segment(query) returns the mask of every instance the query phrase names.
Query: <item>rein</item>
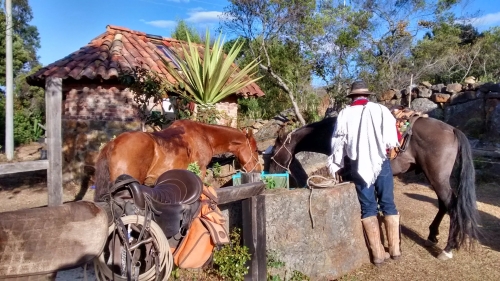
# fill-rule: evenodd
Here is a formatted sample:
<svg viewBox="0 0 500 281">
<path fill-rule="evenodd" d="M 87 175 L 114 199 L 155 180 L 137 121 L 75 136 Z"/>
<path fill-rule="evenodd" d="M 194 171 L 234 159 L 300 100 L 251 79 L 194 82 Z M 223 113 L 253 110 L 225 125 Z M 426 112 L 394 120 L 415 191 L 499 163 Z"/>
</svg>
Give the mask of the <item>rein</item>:
<svg viewBox="0 0 500 281">
<path fill-rule="evenodd" d="M 259 163 L 258 157 L 257 159 L 253 154 L 252 148 L 250 142 L 248 138 L 246 138 L 246 141 L 251 154 L 251 160 L 255 160 L 255 164 L 249 172 L 245 167 L 248 163 L 248 162 L 242 167 L 243 169 L 246 173 L 250 173 L 253 172 Z"/>
<path fill-rule="evenodd" d="M 292 134 L 298 129 L 296 129 L 294 130 L 288 134 L 287 135 L 285 140 L 282 145 L 274 155 L 277 155 L 283 147 L 285 149 L 291 157 L 286 167 L 282 165 L 277 161 L 275 159 L 273 155 L 271 158 L 278 166 L 279 166 L 284 169 L 289 173 L 290 173 L 290 171 L 289 166 L 290 166 L 293 159 L 293 155 L 291 151 L 286 147 L 286 143 L 290 143 L 291 142 L 291 138 Z"/>
</svg>

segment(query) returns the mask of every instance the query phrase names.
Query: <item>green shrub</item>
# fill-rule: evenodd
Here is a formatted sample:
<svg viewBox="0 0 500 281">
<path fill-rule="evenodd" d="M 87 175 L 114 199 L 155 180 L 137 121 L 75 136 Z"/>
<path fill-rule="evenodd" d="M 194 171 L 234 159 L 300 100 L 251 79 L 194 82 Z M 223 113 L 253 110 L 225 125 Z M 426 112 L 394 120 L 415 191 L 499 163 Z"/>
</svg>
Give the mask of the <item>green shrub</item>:
<svg viewBox="0 0 500 281">
<path fill-rule="evenodd" d="M 230 235 L 230 244 L 224 246 L 214 252 L 213 259 L 213 267 L 212 272 L 223 280 L 236 280 L 234 281 L 244 280 L 244 276 L 248 273 L 249 268 L 247 264 L 251 257 L 249 250 L 246 246 L 242 246 L 242 242 L 240 234 L 241 230 L 237 228 L 234 228 Z"/>
</svg>

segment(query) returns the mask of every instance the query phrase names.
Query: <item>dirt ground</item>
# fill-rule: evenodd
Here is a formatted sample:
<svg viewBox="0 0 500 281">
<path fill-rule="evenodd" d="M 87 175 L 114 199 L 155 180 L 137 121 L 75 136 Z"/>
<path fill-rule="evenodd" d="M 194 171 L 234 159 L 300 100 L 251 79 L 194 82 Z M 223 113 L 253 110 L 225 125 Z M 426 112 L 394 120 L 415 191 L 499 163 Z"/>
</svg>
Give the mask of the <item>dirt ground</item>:
<svg viewBox="0 0 500 281">
<path fill-rule="evenodd" d="M 339 279 L 340 280 L 500 280 L 500 182 L 482 180 L 477 185 L 478 208 L 481 216 L 483 235 L 476 250 L 472 252 L 460 251 L 454 253 L 454 259 L 447 261 L 439 261 L 436 257 L 445 245 L 449 223 L 447 215 L 441 226 L 441 239 L 436 247 L 428 248 L 423 246 L 428 233 L 428 227 L 437 212 L 437 203 L 436 194 L 418 177 L 407 177 L 403 180 L 396 178 L 396 185 L 395 192 L 396 202 L 402 218 L 402 245 L 403 257 L 397 261 L 390 261 L 378 268 L 371 265 L 367 265 Z M 47 205 L 46 173 L 41 171 L 21 174 L 15 176 L 0 176 L 0 212 L 9 211 L 24 208 L 43 206 Z M 71 201 L 80 196 L 85 200 L 91 200 L 93 196 L 93 190 L 89 189 L 83 195 L 76 186 L 65 189 L 64 194 L 64 201 Z"/>
</svg>

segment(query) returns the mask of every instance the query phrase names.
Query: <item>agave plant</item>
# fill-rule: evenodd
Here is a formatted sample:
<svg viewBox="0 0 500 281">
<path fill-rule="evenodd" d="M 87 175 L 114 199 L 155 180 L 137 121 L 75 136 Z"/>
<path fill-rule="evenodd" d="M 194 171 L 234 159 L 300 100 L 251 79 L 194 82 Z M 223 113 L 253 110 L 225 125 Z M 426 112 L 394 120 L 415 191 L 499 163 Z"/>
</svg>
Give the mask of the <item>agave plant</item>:
<svg viewBox="0 0 500 281">
<path fill-rule="evenodd" d="M 237 71 L 233 64 L 243 46 L 243 42 L 237 41 L 225 56 L 223 49 L 224 41 L 221 33 L 210 49 L 210 35 L 207 29 L 205 41 L 205 47 L 203 59 L 200 56 L 197 45 L 191 42 L 188 34 L 187 48 L 182 46 L 184 60 L 177 55 L 173 56 L 172 60 L 179 69 L 174 69 L 169 62 L 160 56 L 167 67 L 170 73 L 179 83 L 178 85 L 172 85 L 172 90 L 177 92 L 186 98 L 202 106 L 211 106 L 228 96 L 249 85 L 262 77 L 254 77 L 256 73 L 258 63 L 256 59 L 243 68 Z"/>
</svg>

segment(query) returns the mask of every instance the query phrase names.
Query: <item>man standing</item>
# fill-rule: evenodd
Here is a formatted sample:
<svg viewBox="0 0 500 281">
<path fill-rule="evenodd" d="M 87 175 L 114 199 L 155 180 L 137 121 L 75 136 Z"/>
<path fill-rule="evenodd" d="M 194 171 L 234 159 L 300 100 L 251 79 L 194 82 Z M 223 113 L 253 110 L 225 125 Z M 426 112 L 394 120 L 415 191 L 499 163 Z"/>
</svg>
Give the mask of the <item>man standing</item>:
<svg viewBox="0 0 500 281">
<path fill-rule="evenodd" d="M 361 215 L 362 223 L 372 254 L 374 265 L 381 265 L 389 256 L 395 259 L 400 258 L 399 215 L 394 202 L 394 185 L 392 171 L 386 150 L 399 146 L 395 119 L 386 107 L 369 101 L 368 97 L 372 94 L 363 81 L 357 81 L 352 84 L 348 97 L 352 98 L 352 103 L 340 112 L 337 121 L 332 138 L 332 155 L 329 156 L 327 165 L 332 175 L 344 166 L 344 155 L 351 159 L 351 175 L 354 182 L 361 207 Z M 383 214 L 386 228 L 389 248 L 389 255 L 385 250 L 380 239 L 380 230 L 377 217 L 379 205 Z"/>
</svg>

